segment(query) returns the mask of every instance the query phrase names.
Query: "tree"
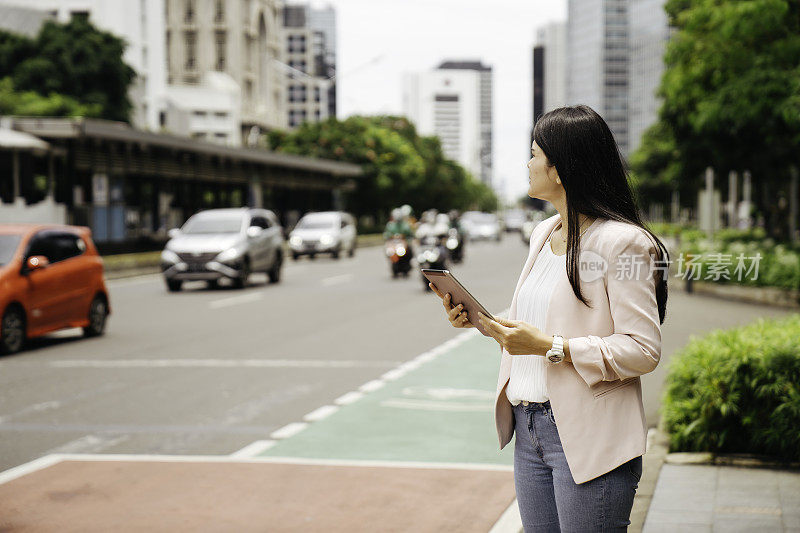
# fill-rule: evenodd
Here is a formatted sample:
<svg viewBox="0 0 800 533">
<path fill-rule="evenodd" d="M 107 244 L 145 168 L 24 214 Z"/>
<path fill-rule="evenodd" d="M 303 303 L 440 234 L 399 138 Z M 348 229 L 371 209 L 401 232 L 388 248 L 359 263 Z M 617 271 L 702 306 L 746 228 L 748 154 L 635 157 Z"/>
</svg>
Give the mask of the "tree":
<svg viewBox="0 0 800 533">
<path fill-rule="evenodd" d="M 72 117 L 83 116 L 94 117 L 99 116 L 101 110 L 99 104 L 82 104 L 73 98 L 55 93 L 45 96 L 33 91 L 15 91 L 11 78 L 7 77 L 0 79 L 0 115 L 41 116 Z"/>
<path fill-rule="evenodd" d="M 379 218 L 392 208 L 407 203 L 415 207 L 418 212 L 433 207 L 440 209 L 490 208 L 497 203 L 494 195 L 487 187 L 477 182 L 458 164 L 445 158 L 438 137 L 419 137 L 413 124 L 402 116 L 352 116 L 342 121 L 332 118 L 320 123 L 305 123 L 293 132 L 273 131 L 267 135 L 267 148 L 281 152 L 344 161 L 360 165 L 365 174 L 356 180 L 357 188 L 350 196 L 351 209 L 358 215 L 371 215 Z"/>
<path fill-rule="evenodd" d="M 36 38 L 32 39 L 0 31 L 0 77 L 10 76 L 15 89 L 23 92 L 32 91 L 51 99 L 55 94 L 71 98 L 92 110 L 100 108 L 99 117 L 112 120 L 128 121 L 132 106 L 128 96 L 128 90 L 135 77 L 135 72 L 122 59 L 125 46 L 124 41 L 110 33 L 97 30 L 85 17 L 73 17 L 66 25 L 50 21 L 44 23 Z"/>
<path fill-rule="evenodd" d="M 783 187 L 790 165 L 795 164 L 800 138 L 800 3 L 790 0 L 669 0 L 664 4 L 670 23 L 676 30 L 667 45 L 664 61 L 666 66 L 659 92 L 664 101 L 659 113 L 659 122 L 645 136 L 640 150 L 631 158 L 632 166 L 641 179 L 649 183 L 669 183 L 671 187 L 698 190 L 703 169 L 711 165 L 723 177 L 730 170 L 751 170 L 757 187 L 762 187 L 762 194 L 755 197 L 763 210 L 767 188 Z"/>
</svg>

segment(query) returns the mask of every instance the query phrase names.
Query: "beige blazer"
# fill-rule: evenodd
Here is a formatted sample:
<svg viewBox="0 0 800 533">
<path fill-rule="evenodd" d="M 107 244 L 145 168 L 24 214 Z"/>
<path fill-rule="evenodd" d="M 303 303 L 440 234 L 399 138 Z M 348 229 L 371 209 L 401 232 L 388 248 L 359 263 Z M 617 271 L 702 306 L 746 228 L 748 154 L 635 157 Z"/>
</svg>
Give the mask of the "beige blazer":
<svg viewBox="0 0 800 533">
<path fill-rule="evenodd" d="M 640 375 L 653 371 L 660 359 L 661 335 L 655 290 L 654 272 L 658 249 L 651 237 L 637 225 L 598 217 L 581 236 L 581 293 L 594 308 L 589 308 L 576 298 L 566 276 L 556 282 L 548 309 L 544 331 L 547 335 L 559 334 L 568 339 L 572 362 L 546 363 L 547 391 L 567 462 L 575 483 L 580 484 L 599 476 L 632 459 L 645 453 L 647 427 L 642 400 Z M 510 375 L 512 357 L 504 348 L 502 352 L 495 404 L 495 419 L 501 450 L 511 440 L 514 430 L 514 413 L 504 390 Z M 509 312 L 509 319 L 516 320 L 518 293 L 545 241 L 560 221 L 560 214 L 556 214 L 535 226 L 530 241 L 530 252 L 515 289 Z"/>
</svg>

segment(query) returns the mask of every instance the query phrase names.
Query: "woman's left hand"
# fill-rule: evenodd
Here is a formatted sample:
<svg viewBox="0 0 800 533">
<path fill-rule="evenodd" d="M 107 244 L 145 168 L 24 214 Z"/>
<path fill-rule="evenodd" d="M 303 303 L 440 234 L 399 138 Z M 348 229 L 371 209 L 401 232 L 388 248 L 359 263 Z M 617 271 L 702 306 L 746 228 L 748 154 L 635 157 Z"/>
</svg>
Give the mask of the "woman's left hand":
<svg viewBox="0 0 800 533">
<path fill-rule="evenodd" d="M 522 321 L 503 319 L 499 317 L 493 320 L 478 312 L 478 318 L 481 324 L 490 335 L 511 355 L 536 355 L 543 356 L 552 344 L 552 337 L 544 335 L 542 331 L 532 325 Z"/>
</svg>

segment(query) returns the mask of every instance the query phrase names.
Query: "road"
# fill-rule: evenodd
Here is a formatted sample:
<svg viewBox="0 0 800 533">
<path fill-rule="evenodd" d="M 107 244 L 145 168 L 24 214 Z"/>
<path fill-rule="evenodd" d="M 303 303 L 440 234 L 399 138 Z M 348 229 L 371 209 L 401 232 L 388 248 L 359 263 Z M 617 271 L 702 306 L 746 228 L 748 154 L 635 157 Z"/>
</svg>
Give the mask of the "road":
<svg viewBox="0 0 800 533">
<path fill-rule="evenodd" d="M 271 285 L 256 277 L 246 289 L 206 289 L 203 284 L 188 285 L 182 293 L 168 293 L 158 275 L 110 282 L 112 314 L 105 337 L 83 340 L 75 329 L 31 342 L 29 349 L 0 361 L 0 472 L 50 453 L 182 454 L 230 454 L 285 427 L 407 361 L 453 338 L 458 331 L 448 325 L 436 296 L 424 293 L 418 276 L 392 281 L 381 247 L 359 249 L 354 258 L 304 260 L 286 263 L 280 284 Z M 667 320 L 662 329 L 662 360 L 655 372 L 643 377 L 644 402 L 650 426 L 657 423 L 660 395 L 670 356 L 694 335 L 751 321 L 760 316 L 780 316 L 786 311 L 683 293 L 681 283 L 671 283 Z M 516 235 L 507 235 L 501 243 L 470 243 L 465 263 L 451 268 L 492 313 L 507 309 L 528 248 Z M 481 371 L 486 377 L 470 376 L 475 388 L 494 390 L 496 366 L 491 364 Z M 459 368 L 457 362 L 442 368 L 445 373 Z M 498 357 L 495 349 L 486 349 L 486 357 Z M 490 420 L 485 428 L 494 440 Z"/>
<path fill-rule="evenodd" d="M 288 261 L 279 284 L 271 285 L 258 275 L 245 290 L 205 288 L 205 284 L 189 284 L 182 293 L 168 293 L 158 275 L 110 282 L 112 312 L 105 337 L 82 340 L 79 330 L 70 330 L 32 341 L 29 349 L 0 361 L 0 471 L 51 453 L 230 454 L 313 411 L 421 353 L 444 342 L 457 333 L 446 320 L 436 296 L 422 291 L 422 281 L 412 274 L 408 279 L 392 280 L 381 247 L 359 249 L 354 258 Z M 515 233 L 499 243 L 471 243 L 465 262 L 452 269 L 493 312 L 506 309 L 528 249 Z M 486 378 L 493 385 L 494 375 Z"/>
</svg>

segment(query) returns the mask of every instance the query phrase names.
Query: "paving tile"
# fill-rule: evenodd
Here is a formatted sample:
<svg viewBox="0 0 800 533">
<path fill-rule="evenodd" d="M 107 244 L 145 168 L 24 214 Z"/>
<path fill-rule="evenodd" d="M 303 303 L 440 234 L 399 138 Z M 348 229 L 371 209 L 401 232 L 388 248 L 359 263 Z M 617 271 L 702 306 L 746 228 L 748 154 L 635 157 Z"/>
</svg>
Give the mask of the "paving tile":
<svg viewBox="0 0 800 533">
<path fill-rule="evenodd" d="M 714 517 L 713 533 L 751 533 L 756 531 L 759 533 L 783 533 L 783 528 L 780 517 L 759 517 L 751 519 L 741 517 L 740 515 L 734 516 L 728 515 L 725 517 Z"/>
<path fill-rule="evenodd" d="M 782 490 L 789 490 L 800 491 L 800 472 L 796 471 L 780 471 L 778 474 L 779 485 Z"/>
<path fill-rule="evenodd" d="M 715 505 L 720 506 L 733 507 L 740 506 L 749 507 L 770 507 L 781 508 L 779 492 L 775 489 L 754 488 L 746 490 L 736 487 L 740 490 L 718 489 L 715 494 Z"/>
<path fill-rule="evenodd" d="M 689 490 L 671 487 L 665 488 L 659 486 L 654 493 L 650 508 L 651 509 L 680 511 L 685 510 L 708 511 L 712 511 L 714 506 L 714 493 L 710 491 Z"/>
<path fill-rule="evenodd" d="M 787 529 L 796 529 L 800 530 L 800 512 L 789 512 L 782 515 L 783 526 Z"/>
<path fill-rule="evenodd" d="M 646 518 L 646 525 L 670 524 L 674 526 L 695 525 L 706 526 L 710 527 L 713 523 L 713 511 L 687 510 L 678 511 L 674 510 L 662 510 L 650 508 Z"/>
<path fill-rule="evenodd" d="M 676 528 L 676 524 L 672 523 L 654 524 L 646 521 L 641 533 L 674 533 L 679 530 L 682 533 L 712 533 L 712 525 L 699 525 L 681 524 L 680 529 Z"/>
<path fill-rule="evenodd" d="M 738 467 L 719 467 L 718 476 L 718 481 L 719 487 L 724 487 L 732 485 L 738 485 L 751 487 L 755 485 L 762 486 L 773 486 L 777 488 L 780 480 L 779 471 L 775 470 L 761 469 Z"/>
<path fill-rule="evenodd" d="M 659 477 L 659 482 L 663 481 L 671 486 L 701 488 L 708 490 L 715 488 L 717 484 L 717 472 L 713 469 L 716 467 L 698 466 L 691 466 L 673 465 L 665 464 L 662 468 Z"/>
</svg>

